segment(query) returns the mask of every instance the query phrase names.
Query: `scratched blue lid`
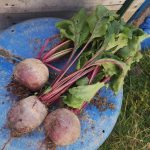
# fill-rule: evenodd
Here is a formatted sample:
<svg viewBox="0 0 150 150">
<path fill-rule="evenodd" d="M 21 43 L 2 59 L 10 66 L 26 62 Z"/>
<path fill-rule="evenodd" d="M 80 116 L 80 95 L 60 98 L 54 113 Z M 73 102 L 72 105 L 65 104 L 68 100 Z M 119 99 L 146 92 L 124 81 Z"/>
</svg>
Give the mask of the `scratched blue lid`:
<svg viewBox="0 0 150 150">
<path fill-rule="evenodd" d="M 144 22 L 140 25 L 140 28 L 146 33 L 150 35 L 150 14 L 149 16 L 145 18 Z M 150 47 L 150 37 L 148 38 L 146 38 L 141 44 L 142 50 L 148 50 Z"/>
<path fill-rule="evenodd" d="M 116 95 L 109 89 L 104 88 L 99 91 L 100 96 L 107 99 L 107 103 L 113 104 L 114 109 L 108 108 L 101 110 L 94 105 L 93 104 L 89 104 L 79 117 L 81 122 L 81 135 L 79 139 L 73 144 L 68 146 L 60 147 L 56 147 L 57 150 L 97 150 L 110 134 L 117 120 L 121 107 L 123 95 L 123 91 L 122 90 Z M 55 27 L 55 23 L 59 21 L 59 19 L 53 18 L 41 18 L 39 19 L 35 19 L 27 21 L 13 26 L 4 31 L 0 35 L 0 48 L 8 50 L 13 54 L 26 58 L 32 57 L 36 57 L 39 50 L 45 39 L 57 33 L 58 32 Z M 14 102 L 12 100 L 13 95 L 8 92 L 6 88 L 7 84 L 11 81 L 12 72 L 14 67 L 13 63 L 9 62 L 4 58 L 0 57 L 0 150 L 8 140 L 10 135 L 10 131 L 6 127 L 7 117 L 7 113 L 10 108 Z M 46 149 L 45 146 L 41 146 L 45 138 L 45 137 L 42 125 L 40 129 L 36 129 L 33 133 L 27 134 L 19 138 L 14 138 L 9 141 L 4 149 L 11 150 L 31 150 Z M 56 67 L 62 67 L 65 62 L 63 59 L 63 62 L 59 62 Z"/>
</svg>

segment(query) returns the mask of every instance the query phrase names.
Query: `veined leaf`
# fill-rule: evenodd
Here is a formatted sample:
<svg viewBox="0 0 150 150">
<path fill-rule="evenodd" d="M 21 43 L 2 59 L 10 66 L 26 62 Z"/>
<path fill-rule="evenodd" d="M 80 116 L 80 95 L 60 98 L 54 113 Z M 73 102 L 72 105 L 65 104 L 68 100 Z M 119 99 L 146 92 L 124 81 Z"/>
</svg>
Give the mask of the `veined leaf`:
<svg viewBox="0 0 150 150">
<path fill-rule="evenodd" d="M 120 30 L 121 30 L 121 26 L 122 26 L 118 20 L 114 20 L 109 23 L 107 31 L 104 37 L 104 41 L 101 49 L 106 50 L 110 50 L 108 49 L 112 48 L 116 46 L 116 43 L 115 45 L 113 44 L 115 41 L 116 35 L 118 35 Z"/>
<path fill-rule="evenodd" d="M 89 29 L 88 25 L 86 21 L 87 16 L 85 10 L 83 9 L 81 9 L 78 13 L 73 16 L 70 20 L 64 20 L 57 23 L 56 26 L 60 31 L 61 35 L 66 38 L 71 39 L 74 43 L 76 49 L 77 49 L 83 44 L 86 42 L 87 42 L 89 34 Z"/>
<path fill-rule="evenodd" d="M 107 47 L 105 48 L 109 50 L 110 49 L 114 47 L 116 47 L 115 50 L 115 51 L 119 50 L 119 49 L 124 47 L 128 45 L 128 36 L 122 33 L 120 33 L 116 36 L 114 33 L 111 37 L 110 42 L 109 42 Z"/>
<path fill-rule="evenodd" d="M 109 23 L 117 17 L 117 14 L 114 13 L 110 11 L 105 7 L 101 5 L 97 6 L 96 10 L 91 13 L 87 19 L 88 24 L 90 29 L 90 32 L 92 36 L 90 37 L 93 39 L 99 37 L 101 37 L 105 35 L 108 28 Z"/>
<path fill-rule="evenodd" d="M 98 81 L 98 83 L 90 85 L 88 85 L 80 86 L 69 89 L 69 93 L 73 95 L 75 94 L 77 98 L 80 98 L 85 100 L 88 101 L 93 97 L 102 86 L 104 86 L 104 83 L 99 83 Z"/>
<path fill-rule="evenodd" d="M 77 98 L 73 95 L 69 94 L 66 94 L 68 95 L 63 97 L 63 102 L 68 106 L 74 108 L 81 108 L 81 107 L 85 100 L 79 99 L 81 98 Z"/>
<path fill-rule="evenodd" d="M 90 85 L 85 85 L 74 87 L 70 89 L 69 88 L 69 92 L 68 95 L 64 97 L 63 102 L 69 106 L 75 108 L 80 108 L 84 102 L 84 101 L 89 102 L 91 102 L 89 101 L 93 98 L 100 88 L 104 86 L 104 83 L 99 83 L 98 81 L 98 83 Z"/>
</svg>

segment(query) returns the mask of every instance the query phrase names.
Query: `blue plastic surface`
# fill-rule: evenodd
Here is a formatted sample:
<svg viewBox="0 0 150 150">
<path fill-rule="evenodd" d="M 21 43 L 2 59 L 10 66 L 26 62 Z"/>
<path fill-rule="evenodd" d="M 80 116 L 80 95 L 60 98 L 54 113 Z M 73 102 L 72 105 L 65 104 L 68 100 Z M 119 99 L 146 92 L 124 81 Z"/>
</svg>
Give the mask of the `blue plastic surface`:
<svg viewBox="0 0 150 150">
<path fill-rule="evenodd" d="M 97 150 L 99 147 L 106 139 L 110 134 L 117 120 L 121 108 L 122 102 L 123 93 L 122 89 L 116 97 L 113 92 L 109 89 L 104 88 L 100 90 L 100 97 L 106 97 L 108 102 L 113 103 L 115 107 L 114 109 L 109 109 L 109 108 L 104 111 L 99 111 L 95 106 L 91 104 L 87 106 L 87 107 L 79 117 L 81 122 L 81 135 L 77 142 L 71 145 L 63 147 L 57 147 L 56 150 Z M 39 50 L 45 39 L 49 37 L 58 32 L 55 27 L 55 23 L 60 19 L 52 18 L 43 18 L 41 19 L 36 19 L 27 21 L 16 25 L 11 27 L 0 34 L 0 48 L 2 48 L 10 51 L 11 53 L 25 58 L 36 57 Z M 6 88 L 7 84 L 10 82 L 13 70 L 14 65 L 5 59 L 0 57 L 0 121 L 0 148 L 1 150 L 4 144 L 8 139 L 10 135 L 9 129 L 5 128 L 5 125 L 7 121 L 7 113 L 13 103 L 12 100 L 13 95 L 8 92 Z M 42 150 L 46 149 L 43 143 L 45 138 L 43 128 L 41 125 L 41 130 L 36 130 L 32 133 L 26 135 L 19 138 L 14 138 L 7 144 L 6 149 L 9 150 Z M 57 64 L 58 67 L 62 67 L 62 62 Z M 63 59 L 63 63 L 65 62 Z"/>
<path fill-rule="evenodd" d="M 148 34 L 150 34 L 150 16 L 148 16 L 145 20 L 140 26 L 141 30 L 142 28 L 144 32 Z M 150 47 L 150 38 L 145 39 L 141 44 L 142 48 L 142 50 L 148 50 Z"/>
<path fill-rule="evenodd" d="M 145 0 L 141 6 L 136 12 L 130 19 L 128 22 L 130 23 L 131 22 L 140 17 L 140 16 L 144 10 L 150 6 L 150 0 Z M 143 29 L 144 32 L 148 34 L 150 34 L 150 14 L 147 18 L 146 17 L 144 21 L 140 26 L 140 28 Z M 150 38 L 148 38 L 144 40 L 141 44 L 142 51 L 144 51 L 150 49 Z"/>
</svg>

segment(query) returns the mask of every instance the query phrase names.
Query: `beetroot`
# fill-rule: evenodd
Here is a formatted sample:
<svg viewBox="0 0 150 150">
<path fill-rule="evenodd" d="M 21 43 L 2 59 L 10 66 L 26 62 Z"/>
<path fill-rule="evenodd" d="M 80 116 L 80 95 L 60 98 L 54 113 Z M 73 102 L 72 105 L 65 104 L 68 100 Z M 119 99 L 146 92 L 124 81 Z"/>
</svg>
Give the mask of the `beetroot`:
<svg viewBox="0 0 150 150">
<path fill-rule="evenodd" d="M 48 112 L 47 113 L 47 109 L 44 104 L 41 103 L 39 99 L 35 96 L 31 96 L 26 98 L 20 101 L 13 107 L 12 107 L 8 113 L 8 125 L 11 130 L 11 135 L 14 136 L 20 136 L 26 133 L 28 133 L 32 131 L 42 123 L 46 116 Z"/>
<path fill-rule="evenodd" d="M 16 66 L 14 70 L 14 78 L 15 80 L 28 88 L 33 91 L 40 89 L 48 80 L 49 76 L 49 72 L 47 66 L 40 61 L 40 60 L 32 58 L 28 58 L 30 59 L 26 59 L 22 61 L 18 64 Z"/>
<path fill-rule="evenodd" d="M 44 127 L 45 125 L 45 130 L 47 135 L 51 140 L 53 142 L 57 145 L 64 146 L 64 145 L 68 145 L 73 143 L 77 140 L 80 135 L 80 122 L 78 118 L 74 113 L 67 109 L 61 108 L 62 109 L 58 109 L 52 112 L 46 117 Z"/>
</svg>

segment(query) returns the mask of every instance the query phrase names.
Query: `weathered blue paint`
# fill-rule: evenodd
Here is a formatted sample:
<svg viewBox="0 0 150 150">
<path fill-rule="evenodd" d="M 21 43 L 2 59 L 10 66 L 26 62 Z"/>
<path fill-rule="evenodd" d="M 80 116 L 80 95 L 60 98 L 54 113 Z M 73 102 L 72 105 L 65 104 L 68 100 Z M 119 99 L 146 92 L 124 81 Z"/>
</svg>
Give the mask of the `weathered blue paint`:
<svg viewBox="0 0 150 150">
<path fill-rule="evenodd" d="M 116 97 L 113 92 L 109 89 L 103 88 L 100 92 L 101 97 L 107 97 L 108 102 L 114 103 L 115 109 L 111 110 L 109 108 L 104 111 L 99 111 L 94 105 L 90 104 L 83 112 L 79 117 L 81 122 L 81 135 L 77 142 L 71 145 L 63 147 L 57 147 L 56 150 L 95 150 L 99 148 L 99 147 L 106 139 L 110 134 L 116 122 L 121 108 L 123 93 L 122 89 Z M 55 23 L 60 19 L 52 18 L 43 18 L 41 19 L 30 20 L 16 25 L 11 27 L 0 34 L 0 48 L 8 50 L 13 54 L 26 58 L 32 57 L 36 57 L 38 51 L 46 38 L 47 38 L 58 32 L 55 27 Z M 12 101 L 15 97 L 6 90 L 6 85 L 10 82 L 13 70 L 14 65 L 10 62 L 5 59 L 0 57 L 0 140 L 0 149 L 3 147 L 4 143 L 8 140 L 10 132 L 6 127 L 7 118 L 7 113 L 10 108 L 16 101 Z M 44 132 L 42 126 L 40 132 L 38 129 L 31 133 L 26 135 L 19 138 L 14 138 L 7 144 L 6 149 L 9 150 L 40 150 L 45 149 L 43 142 L 45 137 L 44 136 Z M 65 60 L 63 62 L 57 63 L 57 67 L 62 67 Z"/>
</svg>

